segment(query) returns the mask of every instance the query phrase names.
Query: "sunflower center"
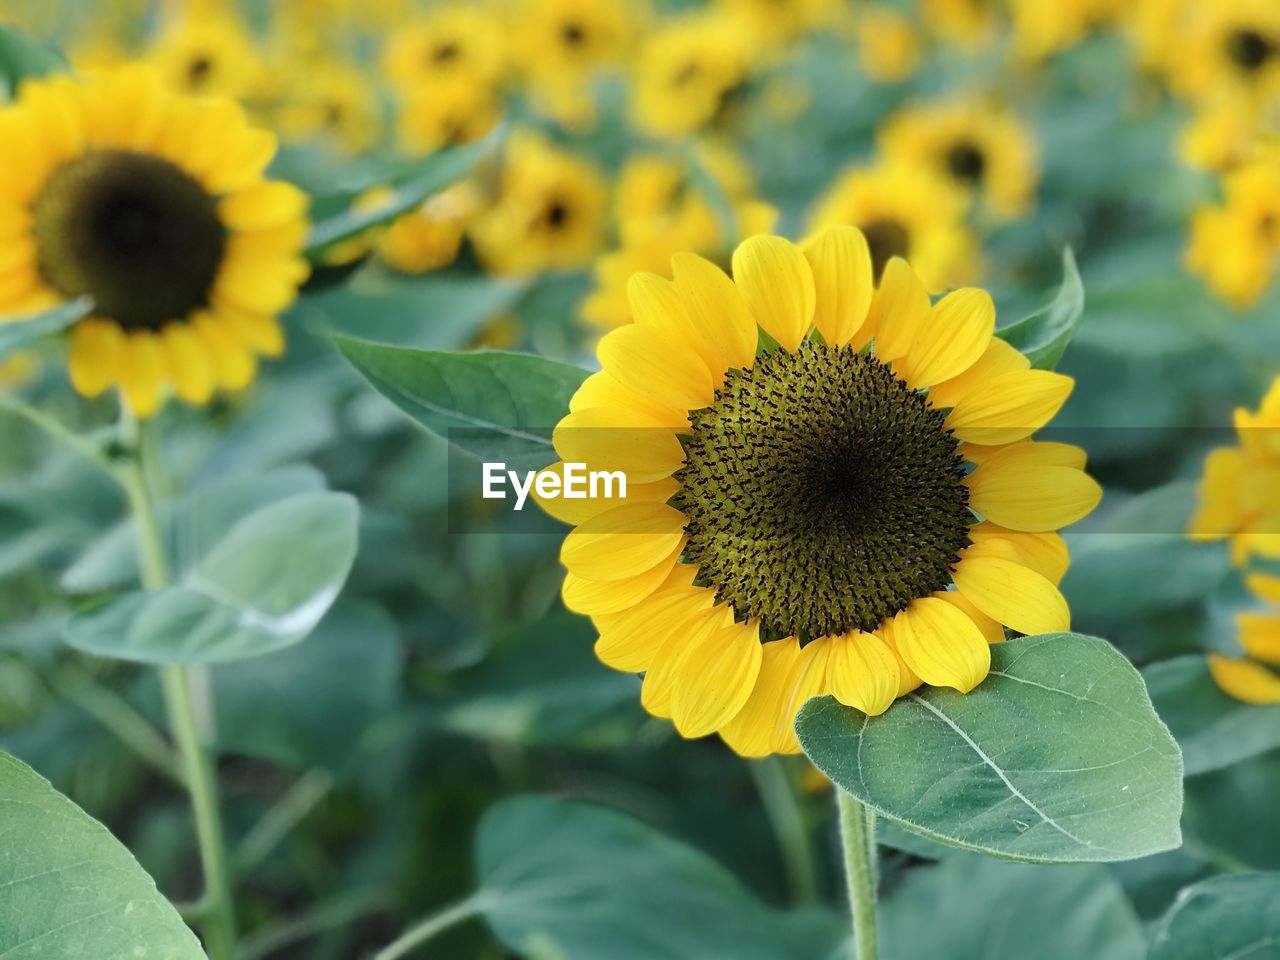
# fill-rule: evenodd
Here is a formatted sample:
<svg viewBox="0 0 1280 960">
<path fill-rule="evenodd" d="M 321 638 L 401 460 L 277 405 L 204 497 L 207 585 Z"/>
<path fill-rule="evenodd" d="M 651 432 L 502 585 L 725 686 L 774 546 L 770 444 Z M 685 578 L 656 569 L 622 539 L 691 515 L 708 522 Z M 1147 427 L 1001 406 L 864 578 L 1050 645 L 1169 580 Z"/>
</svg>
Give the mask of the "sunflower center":
<svg viewBox="0 0 1280 960">
<path fill-rule="evenodd" d="M 904 257 L 909 253 L 910 234 L 906 227 L 898 221 L 890 219 L 880 219 L 872 222 L 862 228 L 868 246 L 873 268 L 874 279 L 878 283 L 888 261 L 894 257 Z"/>
<path fill-rule="evenodd" d="M 206 304 L 226 246 L 226 231 L 218 217 L 215 200 L 193 178 L 168 161 L 152 155 L 120 150 L 89 151 L 55 169 L 33 205 L 39 268 L 46 282 L 65 297 L 92 296 L 96 312 L 129 328 L 157 328 Z"/>
<path fill-rule="evenodd" d="M 803 641 L 856 629 L 870 630 L 917 599 L 948 586 L 958 552 L 968 545 L 971 516 L 957 443 L 943 424 L 943 415 L 880 362 L 855 350 L 808 344 L 795 354 L 779 350 L 762 357 L 747 371 L 732 371 L 711 406 L 691 414 L 691 436 L 686 443 L 686 463 L 676 475 L 681 487 L 672 503 L 688 517 L 685 562 L 700 565 L 699 580 L 716 589 L 718 601 L 731 603 L 738 618 L 759 618 L 766 637 L 797 636 Z"/>
<path fill-rule="evenodd" d="M 1275 47 L 1267 36 L 1258 31 L 1250 29 L 1240 29 L 1229 34 L 1226 39 L 1226 49 L 1228 57 L 1240 68 L 1248 72 L 1256 71 L 1264 65 L 1275 51 Z"/>
<path fill-rule="evenodd" d="M 586 40 L 586 32 L 581 24 L 573 21 L 570 21 L 563 24 L 561 30 L 561 37 L 564 43 L 571 47 L 580 45 Z"/>
<path fill-rule="evenodd" d="M 187 79 L 189 87 L 196 88 L 202 85 L 210 76 L 213 71 L 214 65 L 212 58 L 204 54 L 194 56 L 187 66 Z"/>
<path fill-rule="evenodd" d="M 547 207 L 544 214 L 544 218 L 547 225 L 551 230 L 556 231 L 563 229 L 570 218 L 571 211 L 569 206 L 561 200 L 555 198 Z"/>
<path fill-rule="evenodd" d="M 946 155 L 946 166 L 953 178 L 971 184 L 981 181 L 985 170 L 985 154 L 971 141 L 960 141 L 950 147 Z"/>
</svg>

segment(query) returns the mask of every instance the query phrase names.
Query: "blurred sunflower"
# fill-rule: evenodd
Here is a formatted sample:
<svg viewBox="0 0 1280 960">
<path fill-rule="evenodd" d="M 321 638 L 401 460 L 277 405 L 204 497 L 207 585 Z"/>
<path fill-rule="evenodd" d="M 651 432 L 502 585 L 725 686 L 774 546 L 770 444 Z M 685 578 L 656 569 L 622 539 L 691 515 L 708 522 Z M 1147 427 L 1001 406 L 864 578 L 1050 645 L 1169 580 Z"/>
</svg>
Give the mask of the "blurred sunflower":
<svg viewBox="0 0 1280 960">
<path fill-rule="evenodd" d="M 990 643 L 1004 640 L 1004 624 L 1025 634 L 1067 629 L 1070 612 L 1056 585 L 1069 559 L 1057 529 L 1089 513 L 1101 495 L 1078 448 L 1028 439 L 1057 412 L 1072 388 L 1070 377 L 1031 368 L 1025 357 L 994 336 L 994 307 L 986 292 L 963 288 L 934 304 L 905 260 L 893 259 L 875 290 L 867 241 L 856 229 L 827 229 L 800 248 L 779 237 L 757 237 L 740 244 L 732 258 L 733 278 L 693 253 L 672 258 L 674 281 L 640 273 L 629 288 L 636 322 L 605 335 L 597 348 L 603 370 L 585 380 L 553 436 L 561 459 L 628 475 L 628 499 L 552 500 L 543 505 L 575 528 L 563 543 L 565 605 L 592 617 L 600 633 L 595 652 L 610 667 L 645 674 L 641 700 L 650 713 L 671 718 L 684 737 L 719 734 L 741 755 L 798 752 L 791 721 L 805 699 L 825 693 L 873 715 L 922 682 L 969 691 L 986 677 Z M 761 328 L 778 348 L 758 354 Z"/>
<path fill-rule="evenodd" d="M 762 48 L 777 47 L 823 27 L 829 27 L 838 22 L 845 12 L 844 5 L 837 0 L 718 0 L 718 5 L 727 13 L 742 19 L 756 35 Z"/>
<path fill-rule="evenodd" d="M 379 238 L 377 249 L 382 259 L 397 271 L 411 275 L 423 274 L 451 264 L 457 257 L 464 232 L 479 211 L 479 197 L 473 185 L 464 181 L 428 199 L 417 209 L 396 219 Z"/>
<path fill-rule="evenodd" d="M 1280 99 L 1268 104 L 1259 104 L 1247 96 L 1227 95 L 1200 106 L 1178 135 L 1178 153 L 1183 162 L 1198 169 L 1224 173 L 1248 160 L 1260 142 L 1276 138 L 1280 131 Z"/>
<path fill-rule="evenodd" d="M 1229 539 L 1234 562 L 1243 566 L 1253 554 L 1280 559 L 1280 377 L 1277 377 L 1255 413 L 1241 407 L 1236 409 L 1233 420 L 1240 445 L 1215 449 L 1207 458 L 1199 492 L 1200 506 L 1190 524 L 1190 535 L 1195 539 L 1206 541 Z"/>
<path fill-rule="evenodd" d="M 1027 128 L 1010 112 L 981 98 L 964 98 L 910 108 L 891 116 L 877 138 L 881 152 L 889 164 L 929 166 L 962 190 L 981 199 L 986 210 L 999 219 L 1011 219 L 1024 215 L 1032 204 L 1039 174 L 1036 145 Z"/>
<path fill-rule="evenodd" d="M 469 232 L 477 253 L 486 268 L 498 274 L 522 274 L 551 269 L 571 269 L 587 265 L 602 247 L 607 197 L 606 184 L 599 170 L 590 162 L 529 131 L 519 131 L 508 138 L 496 200 L 477 220 Z"/>
<path fill-rule="evenodd" d="M 682 138 L 704 127 L 728 122 L 735 103 L 750 78 L 757 47 L 750 31 L 740 19 L 709 11 L 671 19 L 655 30 L 638 52 L 632 87 L 632 110 L 637 126 L 652 136 Z"/>
<path fill-rule="evenodd" d="M 1264 612 L 1251 611 L 1237 614 L 1236 619 L 1239 640 L 1246 656 L 1238 659 L 1211 652 L 1207 657 L 1210 673 L 1217 684 L 1227 694 L 1247 703 L 1262 704 L 1280 703 L 1280 672 L 1273 668 L 1280 668 L 1280 577 L 1259 573 L 1246 576 L 1246 586 L 1260 600 L 1272 606 Z"/>
<path fill-rule="evenodd" d="M 1215 293 L 1237 308 L 1245 308 L 1256 302 L 1270 284 L 1280 250 L 1280 145 L 1258 150 L 1254 160 L 1227 173 L 1223 178 L 1224 203 L 1204 206 L 1193 214 L 1190 240 L 1186 257 L 1188 268 L 1203 278 Z"/>
<path fill-rule="evenodd" d="M 1014 50 L 1019 57 L 1029 61 L 1040 61 L 1080 43 L 1093 28 L 1113 22 L 1128 10 L 1128 4 L 1118 0 L 1072 0 L 1058 3 L 1041 0 L 1009 0 Z"/>
<path fill-rule="evenodd" d="M 1225 93 L 1243 94 L 1261 101 L 1280 97 L 1280 6 L 1271 0 L 1232 0 L 1228 2 L 1190 4 L 1185 7 L 1177 43 L 1170 46 L 1165 70 L 1174 89 L 1194 99 L 1212 98 Z"/>
<path fill-rule="evenodd" d="M 264 170 L 276 150 L 274 136 L 250 126 L 241 108 L 231 100 L 205 100 L 172 94 L 145 68 L 125 68 L 83 84 L 63 76 L 25 83 L 17 101 L 0 111 L 0 141 L 6 144 L 7 160 L 0 172 L 0 315 L 17 316 L 68 297 L 91 296 L 94 313 L 71 330 L 69 368 L 72 384 L 85 396 L 97 396 L 118 383 L 131 410 L 147 417 L 161 406 L 169 388 L 187 402 L 205 403 L 215 388 L 240 389 L 254 377 L 256 355 L 274 356 L 284 348 L 276 315 L 292 302 L 309 269 L 301 253 L 307 231 L 305 195 L 293 186 L 264 179 Z"/>
<path fill-rule="evenodd" d="M 460 74 L 446 79 L 442 79 L 406 95 L 398 116 L 398 134 L 401 147 L 412 153 L 430 153 L 440 149 L 474 141 L 491 131 L 501 118 L 501 102 L 495 88 Z"/>
<path fill-rule="evenodd" d="M 424 16 L 394 30 L 384 52 L 384 69 L 389 80 L 404 93 L 421 95 L 439 82 L 461 79 L 469 83 L 485 85 L 496 83 L 506 68 L 504 36 L 501 19 L 485 4 L 451 4 L 436 9 Z"/>
<path fill-rule="evenodd" d="M 860 228 L 869 245 L 876 281 L 891 258 L 897 256 L 907 258 L 930 291 L 938 291 L 969 281 L 976 272 L 974 239 L 964 224 L 965 196 L 952 183 L 925 166 L 886 165 L 853 170 L 840 177 L 819 202 L 813 218 L 813 230 L 845 223 Z"/>
<path fill-rule="evenodd" d="M 998 5 L 986 0 L 922 0 L 921 8 L 923 21 L 929 31 L 940 38 L 972 51 L 985 46 L 997 36 L 1002 26 L 1001 12 Z"/>
<path fill-rule="evenodd" d="M 368 85 L 362 72 L 352 65 L 333 58 L 325 57 L 318 60 L 285 61 L 285 71 L 292 77 L 305 77 L 305 83 L 291 82 L 276 112 L 276 126 L 283 138 L 295 142 L 324 138 L 350 153 L 357 153 L 373 145 L 379 133 L 377 94 Z"/>
<path fill-rule="evenodd" d="M 871 5 L 861 8 L 857 16 L 855 32 L 859 53 L 859 64 L 866 75 L 877 82 L 892 83 L 902 81 L 913 73 L 920 60 L 920 41 L 915 27 L 909 19 L 898 11 L 888 6 Z"/>
<path fill-rule="evenodd" d="M 227 8 L 218 12 L 201 12 L 183 16 L 169 24 L 158 36 L 146 59 L 158 72 L 163 82 L 173 91 L 193 96 L 223 96 L 242 100 L 254 91 L 261 80 L 262 62 L 245 27 Z"/>
</svg>

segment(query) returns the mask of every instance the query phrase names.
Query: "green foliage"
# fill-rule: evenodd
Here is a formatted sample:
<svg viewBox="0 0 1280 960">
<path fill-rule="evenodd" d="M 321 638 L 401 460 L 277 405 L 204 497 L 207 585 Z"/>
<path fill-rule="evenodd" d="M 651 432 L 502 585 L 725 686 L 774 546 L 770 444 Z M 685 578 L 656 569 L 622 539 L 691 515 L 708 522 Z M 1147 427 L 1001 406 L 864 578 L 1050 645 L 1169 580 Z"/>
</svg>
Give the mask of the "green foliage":
<svg viewBox="0 0 1280 960">
<path fill-rule="evenodd" d="M 0 752 L 0 806 L 4 811 L 0 834 L 4 853 L 0 862 L 0 955 L 9 960 L 48 960 L 73 957 L 134 958 L 141 960 L 203 960 L 205 955 L 196 939 L 134 858 L 102 825 L 89 817 L 22 762 Z"/>
<path fill-rule="evenodd" d="M 550 438 L 551 430 L 567 410 L 568 402 L 588 372 L 568 364 L 536 356 L 495 351 L 469 354 L 416 350 L 336 337 L 338 348 L 375 388 L 416 421 L 478 459 L 534 469 L 544 467 L 556 459 Z"/>
<path fill-rule="evenodd" d="M 1247 957 L 1253 960 L 1266 960 L 1280 956 L 1280 874 L 1270 873 L 1244 876 L 1219 876 L 1185 890 L 1154 932 L 1149 960 L 1236 960 Z"/>
<path fill-rule="evenodd" d="M 14 96 L 23 80 L 29 77 L 37 77 L 68 71 L 66 59 L 56 49 L 0 22 L 0 98 Z"/>
<path fill-rule="evenodd" d="M 44 338 L 61 332 L 86 315 L 92 309 L 92 302 L 87 298 L 82 298 L 56 306 L 36 315 L 18 320 L 6 320 L 0 323 L 0 360 L 16 351 L 30 346 Z M 5 29 L 0 24 L 0 32 Z"/>
<path fill-rule="evenodd" d="M 245 515 L 175 586 L 160 591 L 127 593 L 75 615 L 67 625 L 67 641 L 77 649 L 103 656 L 149 663 L 218 662 L 258 656 L 298 643 L 319 622 L 340 591 L 356 554 L 357 501 L 346 494 L 322 492 L 295 495 Z"/>
<path fill-rule="evenodd" d="M 1105 641 L 1068 632 L 1025 638 L 992 647 L 991 674 L 968 696 L 948 689 L 924 687 L 873 719 L 828 697 L 810 701 L 797 716 L 796 731 L 807 756 L 832 780 L 867 805 L 909 829 L 939 841 L 1009 859 L 1046 862 L 1123 860 L 1178 846 L 1182 768 L 1177 746 L 1154 712 L 1138 672 Z"/>
<path fill-rule="evenodd" d="M 1072 249 L 1068 247 L 1063 250 L 1062 261 L 1063 277 L 1060 287 L 1052 300 L 1039 310 L 997 331 L 998 335 L 1028 357 L 1036 369 L 1054 369 L 1079 330 L 1084 313 L 1084 288 Z"/>
<path fill-rule="evenodd" d="M 476 838 L 476 860 L 484 915 L 498 938 L 510 949 L 526 955 L 567 960 L 608 957 L 612 960 L 663 960 L 680 957 L 732 960 L 777 960 L 784 957 L 822 957 L 835 950 L 845 935 L 842 923 L 816 913 L 785 914 L 765 906 L 742 887 L 734 877 L 709 858 L 632 819 L 598 807 L 547 797 L 523 797 L 500 802 L 485 815 Z"/>
</svg>

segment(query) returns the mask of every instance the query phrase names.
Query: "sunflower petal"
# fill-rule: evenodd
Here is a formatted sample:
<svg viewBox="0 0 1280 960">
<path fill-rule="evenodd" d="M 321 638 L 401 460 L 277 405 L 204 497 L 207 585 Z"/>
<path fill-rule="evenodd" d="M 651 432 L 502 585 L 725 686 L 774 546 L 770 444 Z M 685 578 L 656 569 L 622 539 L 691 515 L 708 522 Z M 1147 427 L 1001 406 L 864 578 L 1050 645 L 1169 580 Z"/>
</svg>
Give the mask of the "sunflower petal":
<svg viewBox="0 0 1280 960">
<path fill-rule="evenodd" d="M 1280 703 L 1280 674 L 1263 665 L 1249 660 L 1232 658 L 1210 652 L 1206 657 L 1210 673 L 1219 687 L 1230 696 L 1247 703 L 1263 705 Z"/>
<path fill-rule="evenodd" d="M 666 339 L 657 330 L 637 324 L 632 324 L 610 332 L 603 337 L 598 346 L 598 354 L 603 368 L 623 386 L 660 404 L 686 410 L 697 409 L 710 405 L 714 397 L 713 377 L 705 363 L 698 354 Z"/>
<path fill-rule="evenodd" d="M 966 694 L 985 679 L 990 668 L 990 646 L 980 630 L 957 606 L 935 596 L 918 598 L 894 619 L 894 633 L 899 653 L 915 673 L 931 686 L 947 686 Z"/>
<path fill-rule="evenodd" d="M 662 562 L 676 547 L 683 536 L 684 515 L 663 503 L 626 503 L 592 517 L 567 535 L 561 549 L 561 560 L 570 571 L 586 580 L 620 580 L 636 576 Z"/>
<path fill-rule="evenodd" d="M 758 624 L 736 623 L 701 635 L 684 652 L 675 678 L 671 701 L 672 720 L 682 736 L 692 738 L 708 735 L 723 726 L 742 710 L 756 683 L 762 659 L 762 645 L 759 640 Z"/>
<path fill-rule="evenodd" d="M 684 450 L 674 433 L 668 428 L 654 426 L 641 417 L 620 409 L 587 408 L 566 415 L 553 430 L 553 444 L 562 461 L 585 464 L 588 471 L 622 471 L 628 483 L 649 483 L 668 477 L 684 464 Z"/>
<path fill-rule="evenodd" d="M 1070 613 L 1066 601 L 1053 583 L 1041 574 L 1015 561 L 978 545 L 966 550 L 953 574 L 953 580 L 962 595 L 990 617 L 1022 633 L 1031 635 L 1070 629 Z"/>
<path fill-rule="evenodd" d="M 870 312 L 876 332 L 875 351 L 877 358 L 887 362 L 905 356 L 911 348 L 917 332 L 928 316 L 931 308 L 928 292 L 919 278 L 905 260 L 897 257 L 890 259 L 885 268 L 871 305 Z"/>
<path fill-rule="evenodd" d="M 898 664 L 898 658 L 882 640 L 873 634 L 855 631 L 848 634 L 830 637 L 829 682 L 831 692 L 841 703 L 855 708 L 869 715 L 878 715 L 888 708 L 897 697 L 901 681 Z"/>
<path fill-rule="evenodd" d="M 724 369 L 745 368 L 753 362 L 758 342 L 758 330 L 747 303 L 738 287 L 718 266 L 693 253 L 678 252 L 671 259 L 675 285 L 684 303 L 689 317 L 697 331 L 714 350 Z"/>
<path fill-rule="evenodd" d="M 75 390 L 85 397 L 97 397 L 119 380 L 126 339 L 124 332 L 112 321 L 87 319 L 77 324 L 70 333 L 68 367 L 70 380 Z"/>
<path fill-rule="evenodd" d="M 995 307 L 989 294 L 980 289 L 966 288 L 951 292 L 933 306 L 919 327 L 904 358 L 907 383 L 916 388 L 925 388 L 957 376 L 972 366 L 984 354 L 992 339 L 995 322 Z"/>
<path fill-rule="evenodd" d="M 861 231 L 851 226 L 838 226 L 823 230 L 803 245 L 803 251 L 813 273 L 816 294 L 815 325 L 828 345 L 837 347 L 850 343 L 864 326 L 874 291 L 871 261 L 867 241 Z"/>
<path fill-rule="evenodd" d="M 734 279 L 760 327 L 769 333 L 784 349 L 793 352 L 798 349 L 813 326 L 816 294 L 813 275 L 807 260 L 798 248 L 788 240 L 773 236 L 758 236 L 746 240 L 735 249 L 732 258 Z"/>
<path fill-rule="evenodd" d="M 1046 424 L 1063 406 L 1074 385 L 1072 378 L 1047 370 L 1028 370 L 995 376 L 958 400 L 945 422 L 960 440 L 983 445 L 1008 444 L 1024 439 Z"/>
</svg>

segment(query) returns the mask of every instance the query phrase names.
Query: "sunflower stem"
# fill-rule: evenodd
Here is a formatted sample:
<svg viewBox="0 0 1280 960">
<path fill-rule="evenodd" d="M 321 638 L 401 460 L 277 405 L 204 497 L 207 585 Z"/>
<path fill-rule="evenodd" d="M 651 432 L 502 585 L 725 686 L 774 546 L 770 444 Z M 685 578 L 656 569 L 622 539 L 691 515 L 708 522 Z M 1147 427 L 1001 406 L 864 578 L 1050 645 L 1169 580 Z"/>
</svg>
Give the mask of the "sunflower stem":
<svg viewBox="0 0 1280 960">
<path fill-rule="evenodd" d="M 748 768 L 755 782 L 779 848 L 793 901 L 799 906 L 816 902 L 818 898 L 818 887 L 810 844 L 808 826 L 783 760 L 775 755 L 748 762 Z"/>
<path fill-rule="evenodd" d="M 188 668 L 181 664 L 165 664 L 159 668 L 172 734 L 179 749 L 186 784 L 191 799 L 205 887 L 199 924 L 210 960 L 235 960 L 235 920 L 226 847 L 223 835 L 215 770 L 200 733 Z M 119 472 L 137 527 L 140 575 L 146 590 L 161 590 L 169 584 L 170 573 L 147 480 L 147 466 L 144 457 L 149 446 L 133 436 L 128 459 Z M 122 423 L 122 433 L 135 433 L 142 428 L 127 416 Z"/>
<path fill-rule="evenodd" d="M 876 960 L 878 954 L 876 920 L 877 878 L 877 848 L 875 836 L 875 813 L 837 785 L 836 790 L 848 892 L 853 924 L 854 960 Z"/>
<path fill-rule="evenodd" d="M 484 911 L 491 903 L 491 898 L 482 890 L 471 896 L 428 917 L 413 926 L 399 938 L 374 955 L 373 960 L 398 960 L 409 955 L 414 949 L 440 933 Z"/>
</svg>

